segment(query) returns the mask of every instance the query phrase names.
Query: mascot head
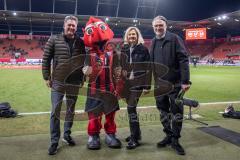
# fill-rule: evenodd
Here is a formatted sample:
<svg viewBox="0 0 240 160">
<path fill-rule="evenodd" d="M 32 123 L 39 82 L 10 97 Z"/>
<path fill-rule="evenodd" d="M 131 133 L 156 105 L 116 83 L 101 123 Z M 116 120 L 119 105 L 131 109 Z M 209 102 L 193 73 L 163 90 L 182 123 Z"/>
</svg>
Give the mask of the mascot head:
<svg viewBox="0 0 240 160">
<path fill-rule="evenodd" d="M 99 46 L 104 45 L 107 41 L 112 39 L 114 35 L 112 30 L 110 29 L 108 25 L 101 20 L 93 17 L 90 17 L 88 22 L 87 22 L 86 26 L 83 31 L 84 33 L 84 42 L 86 46 L 91 47 L 99 45 Z"/>
</svg>

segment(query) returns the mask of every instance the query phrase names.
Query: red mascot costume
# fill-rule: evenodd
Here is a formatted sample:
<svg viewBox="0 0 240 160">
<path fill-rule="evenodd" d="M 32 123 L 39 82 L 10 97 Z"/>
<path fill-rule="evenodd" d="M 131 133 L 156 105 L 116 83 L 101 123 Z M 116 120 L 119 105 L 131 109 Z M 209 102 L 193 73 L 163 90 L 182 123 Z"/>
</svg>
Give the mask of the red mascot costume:
<svg viewBox="0 0 240 160">
<path fill-rule="evenodd" d="M 103 113 L 105 116 L 105 120 L 104 127 L 106 135 L 105 142 L 109 148 L 121 148 L 121 144 L 120 140 L 116 138 L 116 134 L 115 113 L 119 108 L 117 96 L 119 91 L 116 90 L 116 82 L 119 82 L 119 77 L 122 72 L 118 70 L 119 66 L 117 66 L 117 56 L 114 56 L 113 52 L 109 51 L 106 46 L 108 41 L 112 39 L 114 35 L 112 31 L 106 23 L 99 19 L 92 17 L 90 17 L 89 21 L 88 21 L 84 30 L 84 42 L 86 46 L 90 48 L 85 62 L 85 66 L 83 69 L 83 73 L 89 78 L 88 83 L 88 90 L 87 99 L 86 103 L 85 110 L 88 114 L 89 119 L 88 126 L 88 133 L 89 137 L 87 145 L 88 149 L 100 149 L 101 146 L 99 134 L 102 127 L 102 123 L 101 122 Z"/>
</svg>

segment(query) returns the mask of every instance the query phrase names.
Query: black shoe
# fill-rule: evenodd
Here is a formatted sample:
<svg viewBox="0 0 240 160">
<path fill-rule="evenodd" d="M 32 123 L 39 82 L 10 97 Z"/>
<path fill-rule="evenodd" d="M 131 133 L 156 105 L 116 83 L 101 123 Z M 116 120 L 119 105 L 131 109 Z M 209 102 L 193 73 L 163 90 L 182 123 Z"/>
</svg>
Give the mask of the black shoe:
<svg viewBox="0 0 240 160">
<path fill-rule="evenodd" d="M 139 145 L 140 147 L 140 143 L 136 140 L 135 140 L 132 138 L 130 138 L 130 139 L 127 146 L 125 147 L 130 150 L 130 149 L 134 149 L 138 147 Z"/>
<path fill-rule="evenodd" d="M 129 137 L 125 138 L 125 141 L 128 142 L 130 141 L 131 137 L 132 136 L 127 136 Z M 140 136 L 136 139 L 139 141 L 141 141 L 141 136 Z"/>
<path fill-rule="evenodd" d="M 171 142 L 171 137 L 170 136 L 166 136 L 163 140 L 157 143 L 157 147 L 160 148 L 166 147 L 166 146 L 171 144 L 172 140 Z"/>
<path fill-rule="evenodd" d="M 75 142 L 69 134 L 68 136 L 64 136 L 62 140 L 62 141 L 66 143 L 70 146 L 74 146 L 77 144 Z"/>
<path fill-rule="evenodd" d="M 172 138 L 172 140 L 171 147 L 175 150 L 177 154 L 181 155 L 185 155 L 185 152 L 183 148 L 179 143 L 178 139 L 174 138 Z"/>
<path fill-rule="evenodd" d="M 87 148 L 91 150 L 97 150 L 101 148 L 100 138 L 98 134 L 92 136 L 89 136 L 87 147 Z"/>
<path fill-rule="evenodd" d="M 58 152 L 57 151 L 58 144 L 51 144 L 48 150 L 48 154 L 50 155 L 54 155 Z"/>
<path fill-rule="evenodd" d="M 106 134 L 105 140 L 105 144 L 106 143 L 108 147 L 113 148 L 121 148 L 122 145 L 120 140 L 117 138 L 116 138 L 115 134 Z"/>
</svg>

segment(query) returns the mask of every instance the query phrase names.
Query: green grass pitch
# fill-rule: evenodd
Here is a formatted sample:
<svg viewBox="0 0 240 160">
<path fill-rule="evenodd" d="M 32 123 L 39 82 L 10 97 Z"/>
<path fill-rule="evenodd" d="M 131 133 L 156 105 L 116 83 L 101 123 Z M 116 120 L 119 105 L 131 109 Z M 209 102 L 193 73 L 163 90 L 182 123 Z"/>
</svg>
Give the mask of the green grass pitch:
<svg viewBox="0 0 240 160">
<path fill-rule="evenodd" d="M 4 102 L 6 101 L 10 103 L 14 109 L 18 110 L 18 112 L 34 112 L 49 111 L 51 107 L 50 102 L 50 90 L 46 87 L 41 74 L 41 70 L 22 70 L 0 69 L 0 102 Z M 193 84 L 186 96 L 197 100 L 201 103 L 206 102 L 240 101 L 240 67 L 234 67 L 224 66 L 220 67 L 212 66 L 199 66 L 196 68 L 191 68 L 191 80 Z M 154 97 L 148 97 L 140 99 L 139 106 L 155 105 Z M 76 108 L 79 109 L 84 109 L 85 99 L 87 97 L 79 96 L 78 102 Z M 126 104 L 121 101 L 120 106 L 125 108 Z"/>
</svg>

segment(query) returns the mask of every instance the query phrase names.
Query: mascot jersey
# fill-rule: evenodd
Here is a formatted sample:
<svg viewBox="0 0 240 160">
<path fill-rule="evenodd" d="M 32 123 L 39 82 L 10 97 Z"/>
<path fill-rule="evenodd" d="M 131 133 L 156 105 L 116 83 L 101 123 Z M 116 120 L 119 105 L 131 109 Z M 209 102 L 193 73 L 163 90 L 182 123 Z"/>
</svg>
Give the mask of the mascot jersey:
<svg viewBox="0 0 240 160">
<path fill-rule="evenodd" d="M 112 52 L 106 52 L 98 50 L 96 53 L 96 50 L 90 50 L 90 62 L 89 66 L 92 66 L 93 70 L 93 72 L 89 77 L 89 82 L 90 94 L 92 95 L 97 93 L 97 91 L 106 92 L 113 92 L 114 90 L 113 80 L 112 75 L 113 57 L 113 56 Z"/>
<path fill-rule="evenodd" d="M 106 46 L 108 41 L 112 39 L 114 35 L 112 31 L 108 26 L 108 25 L 99 19 L 92 17 L 90 17 L 89 21 L 88 21 L 84 30 L 84 42 L 86 46 L 90 48 L 86 59 L 85 66 L 92 66 L 92 72 L 89 76 L 88 95 L 85 112 L 90 112 L 90 111 L 99 113 L 104 112 L 105 114 L 110 112 L 115 111 L 119 108 L 118 102 L 116 96 L 112 93 L 115 93 L 115 89 L 113 79 L 113 69 L 117 60 L 113 54 L 113 52 L 104 50 Z"/>
</svg>

